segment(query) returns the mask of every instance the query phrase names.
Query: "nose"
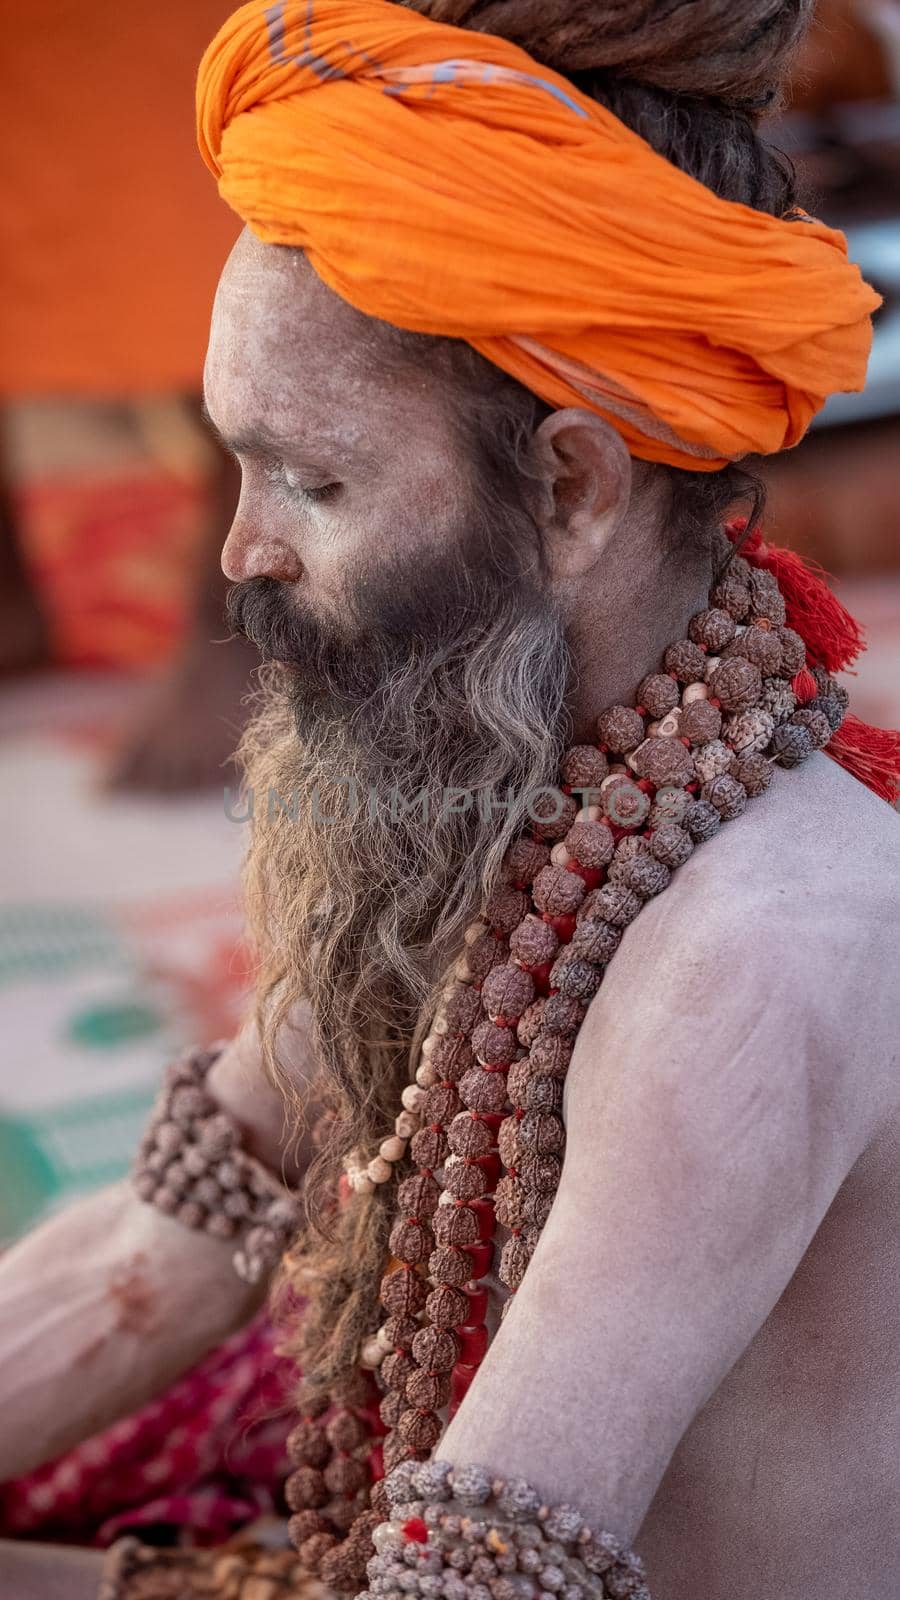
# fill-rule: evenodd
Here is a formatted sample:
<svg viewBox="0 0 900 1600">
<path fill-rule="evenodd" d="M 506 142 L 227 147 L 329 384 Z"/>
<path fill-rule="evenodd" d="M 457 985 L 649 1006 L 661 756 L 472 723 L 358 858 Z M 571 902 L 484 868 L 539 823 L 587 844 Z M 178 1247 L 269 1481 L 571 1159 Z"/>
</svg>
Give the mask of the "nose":
<svg viewBox="0 0 900 1600">
<path fill-rule="evenodd" d="M 282 582 L 296 582 L 302 574 L 302 564 L 298 556 L 287 541 L 277 535 L 259 530 L 242 519 L 239 512 L 226 540 L 221 557 L 221 566 L 224 574 L 232 583 L 259 577 L 269 577 Z"/>
</svg>

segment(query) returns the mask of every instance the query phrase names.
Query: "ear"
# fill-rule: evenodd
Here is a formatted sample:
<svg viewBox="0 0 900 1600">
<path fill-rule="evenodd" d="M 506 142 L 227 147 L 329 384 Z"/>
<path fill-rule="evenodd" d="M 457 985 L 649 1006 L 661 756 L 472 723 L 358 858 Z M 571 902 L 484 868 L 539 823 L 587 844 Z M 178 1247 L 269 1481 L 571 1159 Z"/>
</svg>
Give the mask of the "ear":
<svg viewBox="0 0 900 1600">
<path fill-rule="evenodd" d="M 585 575 L 592 568 L 627 512 L 631 496 L 632 478 L 631 458 L 622 438 L 610 424 L 594 413 L 576 407 L 554 411 L 537 429 L 531 441 L 532 465 L 543 486 L 537 512 L 552 580 L 562 585 Z"/>
</svg>

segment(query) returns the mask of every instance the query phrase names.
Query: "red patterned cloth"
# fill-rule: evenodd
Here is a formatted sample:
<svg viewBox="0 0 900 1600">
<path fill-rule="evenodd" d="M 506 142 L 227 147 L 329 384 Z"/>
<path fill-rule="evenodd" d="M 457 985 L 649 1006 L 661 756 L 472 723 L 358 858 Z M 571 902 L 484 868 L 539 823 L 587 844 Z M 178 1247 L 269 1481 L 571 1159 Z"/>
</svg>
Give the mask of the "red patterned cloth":
<svg viewBox="0 0 900 1600">
<path fill-rule="evenodd" d="M 34 1472 L 0 1487 L 0 1532 L 7 1537 L 27 1537 L 106 1546 L 127 1530 L 163 1524 L 181 1529 L 180 1543 L 214 1545 L 259 1516 L 284 1513 L 282 1486 L 290 1468 L 284 1444 L 293 1422 L 288 1396 L 297 1371 L 275 1353 L 275 1336 L 264 1314 L 206 1358 L 158 1399 Z"/>
</svg>

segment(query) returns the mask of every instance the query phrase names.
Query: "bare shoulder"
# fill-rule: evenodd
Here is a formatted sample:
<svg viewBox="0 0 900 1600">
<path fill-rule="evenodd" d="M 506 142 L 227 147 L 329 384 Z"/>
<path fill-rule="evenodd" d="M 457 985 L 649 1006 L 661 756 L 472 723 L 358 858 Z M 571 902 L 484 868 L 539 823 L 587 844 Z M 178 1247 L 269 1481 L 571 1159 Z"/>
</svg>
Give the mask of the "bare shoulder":
<svg viewBox="0 0 900 1600">
<path fill-rule="evenodd" d="M 900 939 L 900 816 L 825 757 L 818 755 L 794 772 L 778 771 L 769 791 L 692 855 L 663 894 L 649 903 L 629 928 L 581 1030 L 573 1069 L 615 1049 L 644 1058 L 663 1049 L 675 1059 L 725 1060 L 752 1039 L 775 1060 L 809 1059 L 808 1071 L 823 1093 L 833 1093 L 835 1078 L 866 1120 L 877 1122 L 900 1104 L 900 985 L 893 976 Z"/>
</svg>

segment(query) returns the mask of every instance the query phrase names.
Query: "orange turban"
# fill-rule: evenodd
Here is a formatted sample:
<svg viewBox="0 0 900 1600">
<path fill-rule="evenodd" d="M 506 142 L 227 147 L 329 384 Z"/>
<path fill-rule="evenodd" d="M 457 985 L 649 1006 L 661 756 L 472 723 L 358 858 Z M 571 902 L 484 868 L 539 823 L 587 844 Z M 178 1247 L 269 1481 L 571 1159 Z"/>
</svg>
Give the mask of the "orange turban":
<svg viewBox="0 0 900 1600">
<path fill-rule="evenodd" d="M 710 471 L 750 452 L 772 452 L 797 443 L 830 392 L 862 388 L 877 297 L 847 259 L 844 235 L 808 218 L 780 219 L 722 199 L 662 158 L 611 113 L 504 39 L 433 22 L 389 0 L 250 0 L 227 21 L 203 57 L 198 84 L 198 136 L 223 197 L 262 241 L 301 247 L 324 282 L 358 310 L 407 330 L 461 338 L 555 407 L 586 406 L 613 422 L 636 457 Z"/>
</svg>

